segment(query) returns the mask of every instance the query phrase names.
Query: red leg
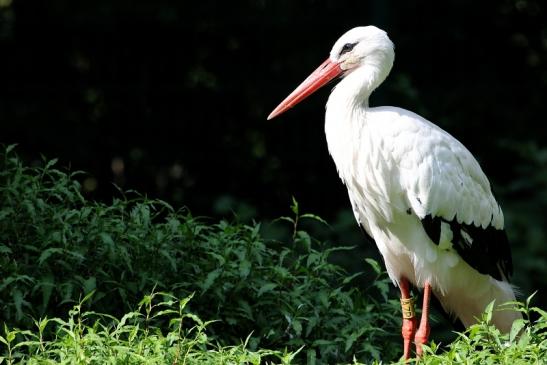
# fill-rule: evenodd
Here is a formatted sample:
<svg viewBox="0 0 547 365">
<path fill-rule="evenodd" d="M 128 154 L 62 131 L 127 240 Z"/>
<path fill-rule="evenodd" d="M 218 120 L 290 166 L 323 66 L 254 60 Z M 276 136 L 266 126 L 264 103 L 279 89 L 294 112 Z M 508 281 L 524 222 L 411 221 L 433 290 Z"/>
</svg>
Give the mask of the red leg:
<svg viewBox="0 0 547 365">
<path fill-rule="evenodd" d="M 424 286 L 423 297 L 423 304 L 420 325 L 415 335 L 416 353 L 420 357 L 422 354 L 422 345 L 428 341 L 430 331 L 429 318 L 429 307 L 431 291 L 431 286 L 427 281 Z"/>
<path fill-rule="evenodd" d="M 410 357 L 410 343 L 414 340 L 416 328 L 417 326 L 414 309 L 414 304 L 412 299 L 410 296 L 409 282 L 406 278 L 402 278 L 399 283 L 401 294 L 401 302 L 403 319 L 402 328 L 402 335 L 404 342 L 404 357 L 407 361 Z"/>
</svg>

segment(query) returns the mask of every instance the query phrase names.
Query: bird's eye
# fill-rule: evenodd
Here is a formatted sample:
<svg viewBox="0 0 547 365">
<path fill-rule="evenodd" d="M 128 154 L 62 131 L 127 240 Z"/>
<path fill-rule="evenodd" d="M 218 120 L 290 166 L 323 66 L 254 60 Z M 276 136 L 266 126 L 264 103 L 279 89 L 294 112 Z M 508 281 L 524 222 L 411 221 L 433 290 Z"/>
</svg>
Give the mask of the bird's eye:
<svg viewBox="0 0 547 365">
<path fill-rule="evenodd" d="M 355 46 L 358 43 L 345 43 L 340 52 L 340 56 L 346 53 L 351 51 Z"/>
</svg>

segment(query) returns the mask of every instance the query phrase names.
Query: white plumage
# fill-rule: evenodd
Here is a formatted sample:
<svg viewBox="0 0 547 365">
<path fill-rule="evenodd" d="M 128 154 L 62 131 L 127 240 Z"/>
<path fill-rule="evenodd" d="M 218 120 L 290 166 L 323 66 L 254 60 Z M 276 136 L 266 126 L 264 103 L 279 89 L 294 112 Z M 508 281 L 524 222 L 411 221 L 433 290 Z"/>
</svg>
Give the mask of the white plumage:
<svg viewBox="0 0 547 365">
<path fill-rule="evenodd" d="M 270 115 L 269 119 L 291 107 L 336 76 L 343 76 L 327 101 L 325 129 L 329 151 L 335 163 L 341 179 L 345 183 L 356 219 L 376 243 L 384 259 L 389 276 L 397 284 L 406 279 L 421 289 L 428 283 L 446 311 L 458 317 L 466 327 L 471 325 L 493 299 L 499 304 L 515 300 L 513 289 L 507 280 L 512 268 L 509 248 L 506 241 L 497 242 L 482 242 L 491 237 L 497 240 L 503 237 L 504 219 L 503 214 L 491 191 L 489 181 L 473 156 L 460 142 L 439 127 L 410 111 L 394 107 L 368 107 L 368 99 L 371 93 L 389 75 L 394 59 L 393 45 L 385 32 L 375 27 L 357 27 L 343 35 L 333 46 L 329 59 L 307 79 Z M 513 311 L 494 311 L 492 322 L 502 330 L 507 332 L 519 314 Z M 490 257 L 472 257 L 484 252 L 490 253 Z M 482 264 L 473 268 L 469 262 Z"/>
</svg>

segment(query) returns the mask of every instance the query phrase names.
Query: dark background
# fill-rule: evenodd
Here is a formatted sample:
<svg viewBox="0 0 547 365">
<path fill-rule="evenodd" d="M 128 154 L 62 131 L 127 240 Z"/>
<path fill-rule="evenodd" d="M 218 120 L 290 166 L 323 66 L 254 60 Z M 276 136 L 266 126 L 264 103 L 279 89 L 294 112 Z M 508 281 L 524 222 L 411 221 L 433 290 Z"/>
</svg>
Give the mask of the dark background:
<svg viewBox="0 0 547 365">
<path fill-rule="evenodd" d="M 395 105 L 415 111 L 446 129 L 470 149 L 487 173 L 506 215 L 506 225 L 514 248 L 515 282 L 526 296 L 540 289 L 537 302 L 545 307 L 547 275 L 547 160 L 545 106 L 547 91 L 547 8 L 541 0 L 463 1 L 293 1 L 287 0 L 221 1 L 46 1 L 0 0 L 0 143 L 18 143 L 17 152 L 30 163 L 40 163 L 42 155 L 59 158 L 63 167 L 90 172 L 82 181 L 86 196 L 108 202 L 117 192 L 114 184 L 124 189 L 133 189 L 189 209 L 196 215 L 231 217 L 234 212 L 242 219 L 268 220 L 288 213 L 291 196 L 295 196 L 304 210 L 324 217 L 334 228 L 325 235 L 339 244 L 361 244 L 362 238 L 350 212 L 345 187 L 341 184 L 327 150 L 323 128 L 324 106 L 329 92 L 327 88 L 276 120 L 265 121 L 270 111 L 328 56 L 332 43 L 345 31 L 355 26 L 373 24 L 386 30 L 396 46 L 396 63 L 389 78 L 371 98 L 371 105 Z M 346 262 L 349 267 L 363 265 L 362 256 Z M 364 246 L 367 255 L 375 251 L 369 246 Z"/>
</svg>

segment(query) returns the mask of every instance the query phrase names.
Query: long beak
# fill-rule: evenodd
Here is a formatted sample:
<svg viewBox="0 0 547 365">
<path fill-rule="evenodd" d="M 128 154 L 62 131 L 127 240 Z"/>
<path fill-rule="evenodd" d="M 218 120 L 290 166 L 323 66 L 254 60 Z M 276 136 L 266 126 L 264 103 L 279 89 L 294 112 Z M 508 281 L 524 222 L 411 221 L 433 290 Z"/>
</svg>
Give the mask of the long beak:
<svg viewBox="0 0 547 365">
<path fill-rule="evenodd" d="M 334 78 L 340 75 L 343 72 L 338 63 L 333 62 L 329 59 L 327 59 L 286 98 L 271 112 L 267 119 L 267 121 L 281 114 L 294 106 L 323 86 Z"/>
</svg>

